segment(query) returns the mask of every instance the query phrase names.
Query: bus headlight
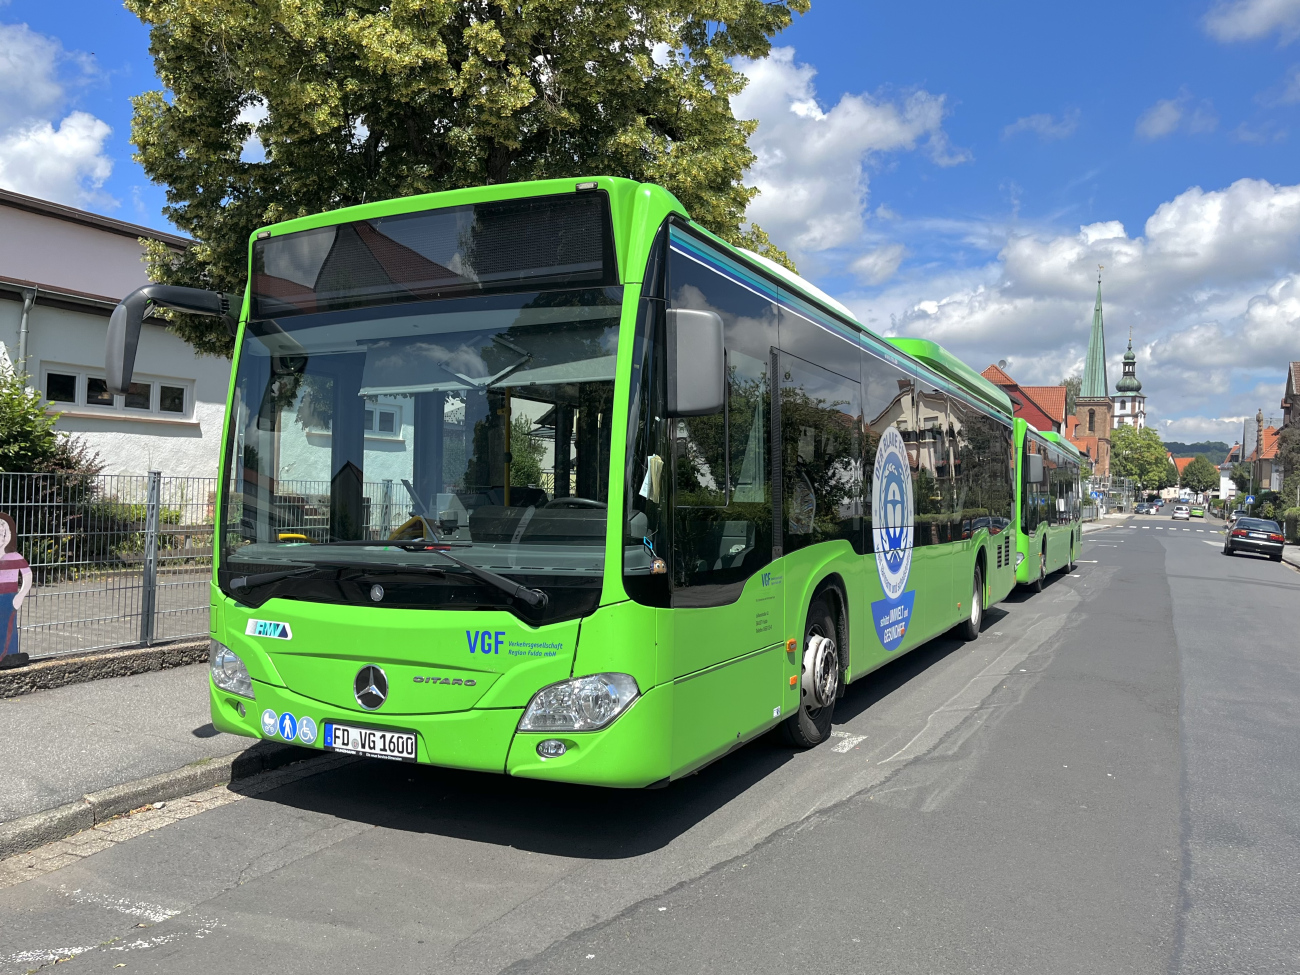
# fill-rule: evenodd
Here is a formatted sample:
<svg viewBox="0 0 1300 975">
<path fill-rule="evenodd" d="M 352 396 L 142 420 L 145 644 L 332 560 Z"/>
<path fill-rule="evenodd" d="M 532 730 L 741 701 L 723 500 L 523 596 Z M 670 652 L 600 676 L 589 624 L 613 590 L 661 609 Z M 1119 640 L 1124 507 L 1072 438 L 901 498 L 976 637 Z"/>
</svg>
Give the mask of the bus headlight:
<svg viewBox="0 0 1300 975">
<path fill-rule="evenodd" d="M 229 648 L 213 639 L 210 643 L 209 663 L 213 682 L 221 690 L 250 699 L 255 699 L 251 678 L 242 659 Z"/>
<path fill-rule="evenodd" d="M 520 731 L 592 731 L 605 727 L 626 710 L 639 694 L 637 683 L 629 674 L 603 673 L 560 682 L 542 689 L 532 698 L 518 726 Z"/>
<path fill-rule="evenodd" d="M 1024 553 L 1018 552 L 1016 557 L 1015 566 L 1018 569 L 1022 562 L 1024 561 L 1025 557 Z"/>
</svg>

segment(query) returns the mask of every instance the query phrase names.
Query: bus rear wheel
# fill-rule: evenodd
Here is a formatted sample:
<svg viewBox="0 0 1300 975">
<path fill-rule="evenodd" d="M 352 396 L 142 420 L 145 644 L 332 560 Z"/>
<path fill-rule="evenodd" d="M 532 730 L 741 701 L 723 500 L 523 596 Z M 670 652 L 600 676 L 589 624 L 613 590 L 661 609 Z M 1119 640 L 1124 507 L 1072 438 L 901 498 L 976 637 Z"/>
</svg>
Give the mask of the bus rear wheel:
<svg viewBox="0 0 1300 975">
<path fill-rule="evenodd" d="M 1038 562 L 1038 571 L 1037 576 L 1030 584 L 1030 589 L 1036 593 L 1041 593 L 1044 587 L 1046 572 L 1046 541 L 1044 541 Z"/>
<path fill-rule="evenodd" d="M 983 581 L 981 568 L 977 565 L 974 572 L 970 611 L 965 621 L 959 625 L 959 636 L 966 641 L 972 641 L 978 638 L 982 626 L 983 608 Z"/>
<path fill-rule="evenodd" d="M 796 712 L 782 724 L 782 735 L 790 745 L 804 749 L 813 747 L 830 737 L 834 707 L 839 691 L 841 668 L 836 638 L 838 631 L 830 606 L 822 595 L 811 601 L 805 626 L 800 686 L 800 704 Z"/>
</svg>

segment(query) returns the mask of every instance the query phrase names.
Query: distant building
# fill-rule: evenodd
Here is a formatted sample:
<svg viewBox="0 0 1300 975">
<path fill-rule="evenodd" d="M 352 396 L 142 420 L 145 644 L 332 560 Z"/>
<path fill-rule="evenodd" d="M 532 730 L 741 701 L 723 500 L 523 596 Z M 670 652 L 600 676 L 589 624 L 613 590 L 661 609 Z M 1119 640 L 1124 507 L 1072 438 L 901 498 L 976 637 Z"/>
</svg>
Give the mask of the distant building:
<svg viewBox="0 0 1300 975">
<path fill-rule="evenodd" d="M 156 319 L 146 322 L 140 341 L 134 381 L 126 396 L 109 394 L 103 369 L 108 316 L 121 297 L 149 282 L 140 238 L 159 240 L 180 254 L 190 243 L 185 238 L 0 189 L 0 353 L 29 375 L 31 384 L 45 395 L 50 411 L 62 413 L 55 428 L 81 436 L 100 456 L 107 473 L 144 473 L 154 468 L 169 475 L 216 476 L 230 365 L 226 358 L 198 357 L 192 347 Z"/>
<path fill-rule="evenodd" d="M 1300 362 L 1290 362 L 1288 366 L 1286 384 L 1281 406 L 1283 412 L 1282 419 L 1282 426 L 1287 427 L 1300 420 L 1300 400 L 1297 396 L 1300 391 Z"/>
<path fill-rule="evenodd" d="M 1066 389 L 1063 385 L 1051 386 L 1022 386 L 1009 376 L 1000 365 L 994 364 L 987 367 L 981 375 L 998 386 L 1011 397 L 1015 416 L 1024 419 L 1040 431 L 1062 432 L 1065 418 Z"/>
<path fill-rule="evenodd" d="M 1113 414 L 1115 427 L 1127 425 L 1143 428 L 1146 424 L 1145 396 L 1141 393 L 1142 385 L 1136 375 L 1136 355 L 1133 350 L 1131 331 L 1127 348 L 1123 358 L 1123 374 L 1116 384 L 1116 396 L 1112 397 L 1114 408 Z"/>
<path fill-rule="evenodd" d="M 1253 473 L 1253 482 L 1257 490 L 1268 490 L 1277 491 L 1281 490 L 1283 482 L 1282 466 L 1278 454 L 1278 437 L 1280 430 L 1272 426 L 1262 427 L 1259 446 L 1247 456 L 1246 462 L 1251 465 Z"/>
<path fill-rule="evenodd" d="M 1101 291 L 1101 283 L 1099 278 L 1090 338 L 1080 392 L 1077 398 L 1073 424 L 1067 423 L 1066 435 L 1079 449 L 1091 458 L 1095 475 L 1109 476 L 1110 446 L 1110 432 L 1114 426 L 1114 404 L 1110 398 L 1106 370 L 1106 360 Z"/>
</svg>

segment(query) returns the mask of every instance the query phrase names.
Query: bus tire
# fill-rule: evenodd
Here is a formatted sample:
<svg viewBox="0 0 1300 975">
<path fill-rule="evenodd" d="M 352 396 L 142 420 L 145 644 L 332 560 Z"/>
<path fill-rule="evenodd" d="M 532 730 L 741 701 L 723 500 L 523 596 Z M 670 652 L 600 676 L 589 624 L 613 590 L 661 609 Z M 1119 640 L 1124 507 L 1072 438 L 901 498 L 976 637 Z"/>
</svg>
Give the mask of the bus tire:
<svg viewBox="0 0 1300 975">
<path fill-rule="evenodd" d="M 817 595 L 808 609 L 802 643 L 804 658 L 801 664 L 800 703 L 795 713 L 782 723 L 782 735 L 789 744 L 801 749 L 814 747 L 830 737 L 835 702 L 839 694 L 842 667 L 837 642 L 838 631 L 835 618 L 825 595 Z"/>
<path fill-rule="evenodd" d="M 975 640 L 979 637 L 982 626 L 984 608 L 983 603 L 983 581 L 981 569 L 978 565 L 974 568 L 971 609 L 966 619 L 958 626 L 958 636 L 967 642 Z"/>
<path fill-rule="evenodd" d="M 1037 577 L 1029 584 L 1029 588 L 1035 593 L 1041 593 L 1044 587 L 1046 572 L 1046 540 L 1044 540 L 1040 553 Z"/>
</svg>

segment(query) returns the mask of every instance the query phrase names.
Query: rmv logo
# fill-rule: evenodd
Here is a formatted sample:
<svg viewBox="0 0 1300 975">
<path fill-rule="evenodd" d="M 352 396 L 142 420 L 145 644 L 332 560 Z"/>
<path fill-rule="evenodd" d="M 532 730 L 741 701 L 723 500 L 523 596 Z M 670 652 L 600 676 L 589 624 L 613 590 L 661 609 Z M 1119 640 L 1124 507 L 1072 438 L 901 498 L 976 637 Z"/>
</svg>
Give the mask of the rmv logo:
<svg viewBox="0 0 1300 975">
<path fill-rule="evenodd" d="M 506 635 L 506 631 L 466 631 L 467 641 L 469 648 L 469 652 L 473 653 L 477 651 L 486 654 L 493 653 L 498 654 Z"/>
<path fill-rule="evenodd" d="M 288 623 L 251 619 L 247 622 L 246 635 L 286 640 L 293 639 Z"/>
</svg>

